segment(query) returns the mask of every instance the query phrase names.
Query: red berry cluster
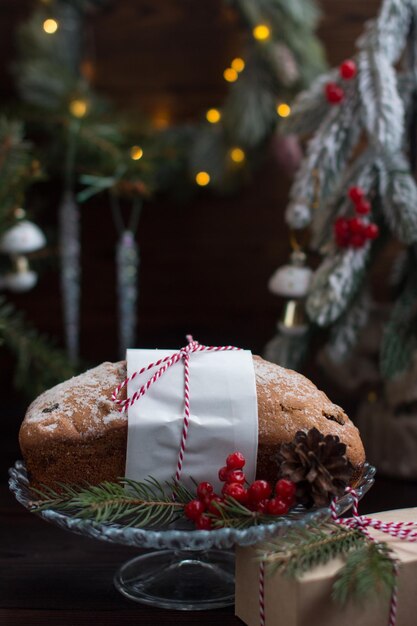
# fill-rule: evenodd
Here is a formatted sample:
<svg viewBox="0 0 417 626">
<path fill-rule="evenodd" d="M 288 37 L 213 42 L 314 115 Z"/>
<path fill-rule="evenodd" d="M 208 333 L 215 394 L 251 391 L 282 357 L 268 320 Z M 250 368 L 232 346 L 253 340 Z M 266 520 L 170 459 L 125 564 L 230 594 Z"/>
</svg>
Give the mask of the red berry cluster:
<svg viewBox="0 0 417 626">
<path fill-rule="evenodd" d="M 325 95 L 328 102 L 332 104 L 338 104 L 342 102 L 345 96 L 344 90 L 338 83 L 334 82 L 328 82 L 325 86 Z M 339 67 L 339 71 L 340 77 L 344 80 L 350 80 L 355 77 L 357 72 L 357 68 L 356 64 L 353 60 L 350 59 L 343 61 Z"/>
<path fill-rule="evenodd" d="M 354 205 L 356 216 L 351 218 L 339 217 L 334 224 L 334 234 L 337 245 L 342 248 L 350 247 L 359 248 L 363 247 L 367 240 L 373 240 L 377 238 L 379 234 L 379 229 L 376 224 L 363 221 L 359 216 L 364 215 L 368 215 L 371 211 L 371 204 L 366 198 L 363 190 L 360 187 L 354 186 L 349 189 L 348 194 Z"/>
<path fill-rule="evenodd" d="M 243 471 L 246 460 L 240 452 L 234 452 L 227 457 L 225 466 L 219 470 L 219 480 L 225 483 L 222 489 L 222 497 L 215 494 L 213 486 L 207 482 L 201 482 L 197 487 L 197 499 L 193 500 L 186 505 L 184 509 L 185 516 L 194 522 L 197 529 L 208 530 L 212 528 L 212 517 L 220 517 L 222 505 L 227 498 L 232 498 L 250 510 L 265 514 L 276 515 L 286 514 L 295 502 L 296 484 L 283 478 L 276 483 L 274 493 L 270 484 L 263 480 L 255 480 L 250 486 Z"/>
</svg>

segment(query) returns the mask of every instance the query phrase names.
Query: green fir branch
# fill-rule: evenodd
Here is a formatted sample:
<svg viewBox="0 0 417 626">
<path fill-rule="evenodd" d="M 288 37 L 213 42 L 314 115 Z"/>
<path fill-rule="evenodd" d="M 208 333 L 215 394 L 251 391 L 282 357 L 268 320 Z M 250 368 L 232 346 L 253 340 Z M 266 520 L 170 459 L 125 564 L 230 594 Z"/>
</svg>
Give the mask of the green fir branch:
<svg viewBox="0 0 417 626">
<path fill-rule="evenodd" d="M 325 258 L 314 274 L 306 306 L 307 312 L 311 320 L 320 326 L 328 326 L 337 320 L 346 309 L 360 288 L 364 277 L 370 251 L 369 246 L 365 246 L 358 250 L 351 249 L 339 250 Z"/>
<path fill-rule="evenodd" d="M 321 523 L 304 528 L 290 531 L 283 537 L 276 541 L 265 545 L 264 549 L 259 554 L 260 558 L 266 563 L 268 573 L 272 575 L 277 572 L 291 578 L 295 578 L 319 565 L 327 563 L 332 559 L 346 554 L 352 550 L 362 546 L 366 539 L 365 535 L 357 530 L 345 528 L 331 523 Z"/>
<path fill-rule="evenodd" d="M 14 383 L 16 388 L 24 392 L 27 397 L 32 398 L 38 395 L 46 389 L 73 376 L 76 372 L 69 362 L 65 353 L 51 343 L 48 339 L 41 335 L 26 321 L 21 313 L 10 303 L 4 297 L 0 297 L 0 345 L 8 348 L 15 358 L 16 364 L 14 375 Z"/>
<path fill-rule="evenodd" d="M 140 528 L 145 527 L 162 527 L 184 517 L 184 508 L 187 503 L 195 499 L 196 495 L 181 483 L 174 481 L 161 483 L 151 476 L 143 481 L 122 478 L 115 482 L 104 482 L 97 485 L 70 485 L 58 482 L 55 488 L 42 485 L 39 489 L 33 487 L 34 496 L 31 503 L 31 511 L 36 512 L 52 509 L 56 511 L 61 511 L 73 517 L 87 519 L 106 524 L 117 523 Z M 216 504 L 217 514 L 206 511 L 206 515 L 211 519 L 213 528 L 231 528 L 242 529 L 261 524 L 278 523 L 281 518 L 252 511 L 232 498 L 226 497 L 224 502 Z"/>
<path fill-rule="evenodd" d="M 333 599 L 344 606 L 350 599 L 362 603 L 371 596 L 391 595 L 396 581 L 395 561 L 391 551 L 386 543 L 377 543 L 368 540 L 356 550 L 352 550 L 347 556 L 345 565 L 339 573 L 333 587 Z"/>
<path fill-rule="evenodd" d="M 416 330 L 417 310 L 417 274 L 414 256 L 410 255 L 410 261 L 408 265 L 408 277 L 406 283 L 393 308 L 389 320 L 385 327 L 380 348 L 380 367 L 382 376 L 389 379 L 394 377 L 407 369 L 417 349 L 417 334 Z"/>
<path fill-rule="evenodd" d="M 307 526 L 306 528 L 293 530 L 277 540 L 264 545 L 257 557 L 266 564 L 268 576 L 278 573 L 289 578 L 299 578 L 305 573 L 338 557 L 342 557 L 346 561 L 333 584 L 332 598 L 343 606 L 350 600 L 360 602 L 375 594 L 391 594 L 394 587 L 396 576 L 396 564 L 388 545 L 382 542 L 374 542 L 358 529 L 352 529 L 329 522 Z"/>
<path fill-rule="evenodd" d="M 40 489 L 32 489 L 39 498 L 33 500 L 31 504 L 32 511 L 36 512 L 48 509 L 54 509 L 82 519 L 89 519 L 99 523 L 111 524 L 116 523 L 139 528 L 144 527 L 164 526 L 174 521 L 183 515 L 184 505 L 195 497 L 183 485 L 179 486 L 174 482 L 162 484 L 152 477 L 142 482 L 135 481 L 128 479 L 121 479 L 117 482 L 105 482 L 95 485 L 80 486 L 57 483 L 56 489 L 44 486 Z"/>
</svg>

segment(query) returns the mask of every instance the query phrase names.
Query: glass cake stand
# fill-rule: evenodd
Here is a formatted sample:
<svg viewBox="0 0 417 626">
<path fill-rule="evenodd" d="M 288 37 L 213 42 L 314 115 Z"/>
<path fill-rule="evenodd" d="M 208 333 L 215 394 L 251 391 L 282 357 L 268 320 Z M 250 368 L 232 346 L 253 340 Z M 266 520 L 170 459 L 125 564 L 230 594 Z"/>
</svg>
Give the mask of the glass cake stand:
<svg viewBox="0 0 417 626">
<path fill-rule="evenodd" d="M 160 529 L 146 529 L 114 524 L 99 523 L 50 509 L 37 512 L 40 517 L 63 528 L 79 534 L 101 540 L 151 550 L 123 564 L 114 577 L 114 585 L 124 596 L 139 602 L 159 607 L 178 610 L 204 610 L 228 606 L 234 602 L 234 546 L 249 546 L 283 535 L 290 529 L 304 526 L 312 522 L 323 521 L 330 518 L 330 508 L 306 510 L 299 507 L 270 523 L 242 529 L 194 530 L 184 525 Z M 19 503 L 30 510 L 30 502 L 33 498 L 24 463 L 18 460 L 9 471 L 9 486 Z M 370 489 L 374 481 L 375 468 L 367 463 L 356 490 L 360 499 Z M 353 505 L 352 495 L 346 494 L 337 501 L 337 511 L 340 516 Z"/>
</svg>

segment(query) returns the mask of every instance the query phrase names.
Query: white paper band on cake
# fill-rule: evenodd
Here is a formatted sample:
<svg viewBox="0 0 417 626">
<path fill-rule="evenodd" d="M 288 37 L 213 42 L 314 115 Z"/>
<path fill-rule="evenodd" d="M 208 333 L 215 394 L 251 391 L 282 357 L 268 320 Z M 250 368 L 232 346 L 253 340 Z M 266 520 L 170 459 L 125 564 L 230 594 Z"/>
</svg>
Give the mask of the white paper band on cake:
<svg viewBox="0 0 417 626">
<path fill-rule="evenodd" d="M 258 442 L 258 420 L 255 376 L 251 352 L 242 350 L 234 351 L 193 352 L 190 356 L 190 420 L 181 478 L 183 483 L 192 486 L 189 476 L 197 481 L 208 480 L 219 488 L 218 470 L 223 465 L 228 454 L 239 449 L 246 458 L 245 472 L 249 483 L 255 479 Z M 163 375 L 138 401 L 128 408 L 128 431 L 126 477 L 137 480 L 151 476 L 161 481 L 170 480 L 175 476 L 184 418 L 184 364 L 181 360 L 166 371 Z M 174 354 L 174 350 L 133 350 L 127 350 L 127 377 L 163 357 Z M 137 376 L 128 383 L 127 393 L 130 398 L 156 372 L 156 368 Z"/>
</svg>

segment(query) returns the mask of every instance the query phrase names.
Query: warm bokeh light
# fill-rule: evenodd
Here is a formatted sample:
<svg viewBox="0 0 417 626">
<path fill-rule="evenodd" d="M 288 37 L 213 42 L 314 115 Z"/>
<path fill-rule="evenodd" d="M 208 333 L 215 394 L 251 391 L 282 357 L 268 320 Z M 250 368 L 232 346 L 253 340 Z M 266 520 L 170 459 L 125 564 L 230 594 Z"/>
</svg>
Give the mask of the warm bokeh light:
<svg viewBox="0 0 417 626">
<path fill-rule="evenodd" d="M 230 149 L 230 157 L 233 162 L 238 163 L 242 163 L 245 159 L 245 154 L 244 150 L 238 147 L 237 147 Z"/>
<path fill-rule="evenodd" d="M 213 124 L 217 123 L 219 122 L 221 118 L 221 114 L 219 110 L 215 108 L 210 108 L 206 113 L 206 117 L 207 121 Z"/>
<path fill-rule="evenodd" d="M 270 29 L 266 24 L 257 24 L 253 29 L 253 37 L 256 39 L 260 41 L 264 41 L 269 39 L 271 34 Z"/>
<path fill-rule="evenodd" d="M 48 34 L 53 34 L 57 31 L 59 26 L 57 21 L 55 19 L 49 18 L 50 19 L 46 19 L 43 23 L 43 30 Z"/>
<path fill-rule="evenodd" d="M 210 175 L 205 171 L 201 171 L 196 174 L 195 178 L 197 185 L 202 186 L 202 187 L 207 186 L 210 182 Z"/>
<path fill-rule="evenodd" d="M 70 102 L 69 107 L 70 112 L 73 116 L 77 118 L 81 118 L 85 116 L 88 110 L 88 104 L 85 100 L 79 99 L 75 99 Z"/>
<path fill-rule="evenodd" d="M 151 115 L 152 123 L 155 129 L 159 130 L 163 130 L 169 127 L 172 122 L 172 117 L 171 112 L 167 104 L 161 103 L 153 112 Z"/>
<path fill-rule="evenodd" d="M 235 70 L 235 71 L 239 73 L 242 72 L 245 67 L 245 62 L 242 58 L 238 57 L 234 59 L 233 60 L 231 64 L 231 68 Z"/>
<path fill-rule="evenodd" d="M 285 118 L 289 116 L 291 113 L 291 107 L 286 103 L 280 103 L 277 107 L 277 114 L 281 117 Z"/>
<path fill-rule="evenodd" d="M 236 70 L 230 67 L 230 68 L 225 69 L 224 73 L 223 74 L 224 79 L 228 82 L 234 82 L 238 79 L 238 74 Z"/>
<path fill-rule="evenodd" d="M 139 146 L 132 146 L 130 153 L 131 159 L 136 161 L 141 159 L 143 155 L 143 151 L 141 147 Z"/>
</svg>

